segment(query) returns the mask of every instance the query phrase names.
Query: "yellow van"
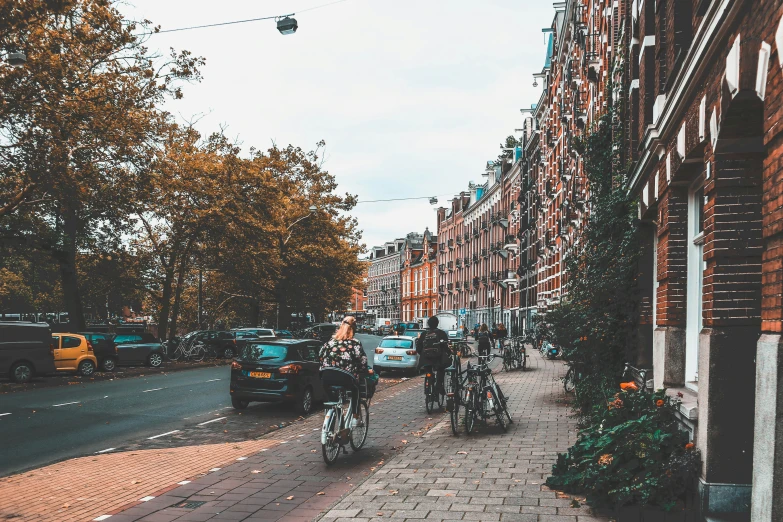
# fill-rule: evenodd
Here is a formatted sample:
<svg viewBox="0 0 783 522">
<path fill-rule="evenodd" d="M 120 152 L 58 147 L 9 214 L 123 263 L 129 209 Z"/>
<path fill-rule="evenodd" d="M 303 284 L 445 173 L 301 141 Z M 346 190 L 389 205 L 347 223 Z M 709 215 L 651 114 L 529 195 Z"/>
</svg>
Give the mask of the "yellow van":
<svg viewBox="0 0 783 522">
<path fill-rule="evenodd" d="M 94 354 L 92 345 L 83 335 L 63 333 L 52 335 L 52 342 L 56 371 L 75 371 L 84 376 L 89 376 L 93 374 L 97 366 L 97 359 Z"/>
</svg>

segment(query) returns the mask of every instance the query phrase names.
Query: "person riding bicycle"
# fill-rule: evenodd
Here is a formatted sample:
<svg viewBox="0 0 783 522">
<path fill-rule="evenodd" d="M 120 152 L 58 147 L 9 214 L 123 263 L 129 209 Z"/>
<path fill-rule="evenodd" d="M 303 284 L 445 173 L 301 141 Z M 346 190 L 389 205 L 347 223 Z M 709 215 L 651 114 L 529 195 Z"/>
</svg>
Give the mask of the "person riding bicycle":
<svg viewBox="0 0 783 522">
<path fill-rule="evenodd" d="M 327 395 L 331 395 L 331 387 L 335 386 L 347 388 L 352 391 L 352 413 L 361 427 L 361 420 L 359 414 L 359 379 L 374 372 L 368 368 L 368 359 L 360 341 L 354 338 L 356 327 L 356 319 L 352 316 L 346 316 L 332 338 L 321 349 L 319 355 L 322 370 L 320 374 L 322 383 Z"/>
<path fill-rule="evenodd" d="M 446 332 L 437 328 L 439 321 L 435 315 L 427 319 L 428 329 L 421 333 L 416 340 L 416 351 L 421 357 L 421 366 L 426 367 L 430 366 L 435 370 L 439 393 L 445 394 L 444 379 L 445 381 L 445 370 L 450 364 L 448 340 L 448 336 Z"/>
<path fill-rule="evenodd" d="M 479 329 L 476 339 L 478 342 L 478 355 L 489 355 L 491 351 L 492 345 L 494 339 L 487 326 L 484 322 Z"/>
</svg>

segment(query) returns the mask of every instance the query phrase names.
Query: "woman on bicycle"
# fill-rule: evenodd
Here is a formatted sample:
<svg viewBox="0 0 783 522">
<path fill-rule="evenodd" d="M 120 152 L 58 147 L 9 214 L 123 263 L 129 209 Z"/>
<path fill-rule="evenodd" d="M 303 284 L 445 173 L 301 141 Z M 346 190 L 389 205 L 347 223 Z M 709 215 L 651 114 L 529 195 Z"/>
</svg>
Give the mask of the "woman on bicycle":
<svg viewBox="0 0 783 522">
<path fill-rule="evenodd" d="M 482 323 L 480 327 L 476 339 L 478 342 L 478 353 L 481 357 L 481 355 L 489 355 L 491 351 L 493 341 L 493 337 L 486 323 Z"/>
<path fill-rule="evenodd" d="M 323 369 L 335 369 L 340 371 L 321 371 L 321 380 L 326 392 L 330 394 L 331 386 L 340 386 L 351 390 L 354 398 L 352 401 L 354 418 L 360 421 L 359 414 L 359 378 L 373 371 L 368 366 L 368 359 L 360 341 L 354 338 L 356 327 L 356 319 L 352 316 L 346 316 L 332 338 L 320 350 L 319 357 Z"/>
</svg>

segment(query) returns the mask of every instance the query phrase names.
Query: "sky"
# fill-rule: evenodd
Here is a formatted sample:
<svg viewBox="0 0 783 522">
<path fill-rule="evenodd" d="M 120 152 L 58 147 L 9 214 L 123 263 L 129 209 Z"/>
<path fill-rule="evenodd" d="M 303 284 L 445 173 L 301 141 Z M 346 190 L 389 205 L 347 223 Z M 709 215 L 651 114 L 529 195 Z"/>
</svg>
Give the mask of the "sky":
<svg viewBox="0 0 783 522">
<path fill-rule="evenodd" d="M 518 109 L 531 107 L 540 97 L 541 87 L 534 88 L 532 74 L 542 70 L 546 48 L 542 28 L 550 26 L 555 12 L 549 0 L 345 0 L 322 8 L 305 11 L 335 0 L 129 0 L 119 7 L 129 19 L 148 19 L 166 29 L 294 13 L 300 27 L 295 35 L 280 35 L 273 20 L 155 35 L 147 43 L 152 50 L 185 49 L 206 58 L 202 82 L 184 87 L 185 98 L 165 106 L 183 121 L 197 121 L 197 128 L 206 135 L 223 127 L 227 135 L 238 140 L 246 149 L 293 144 L 310 151 L 320 139 L 326 142 L 324 167 L 337 178 L 339 192 L 357 194 L 360 204 L 353 210 L 368 248 L 413 232 L 436 231 L 436 208 L 425 199 L 379 203 L 360 203 L 370 200 L 437 196 L 441 205 L 466 187 L 470 181 L 481 182 L 485 162 L 497 157 L 500 143 L 524 122 Z"/>
</svg>

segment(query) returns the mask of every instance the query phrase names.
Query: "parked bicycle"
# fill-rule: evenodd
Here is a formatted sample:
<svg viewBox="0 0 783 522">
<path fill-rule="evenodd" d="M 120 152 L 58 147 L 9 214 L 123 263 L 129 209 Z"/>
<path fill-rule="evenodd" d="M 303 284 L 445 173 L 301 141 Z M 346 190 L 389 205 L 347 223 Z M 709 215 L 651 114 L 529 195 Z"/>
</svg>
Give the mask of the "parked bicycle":
<svg viewBox="0 0 783 522">
<path fill-rule="evenodd" d="M 503 363 L 503 371 L 509 371 L 515 369 L 520 369 L 525 370 L 527 367 L 527 356 L 524 342 L 526 338 L 518 336 L 504 340 L 504 349 L 502 353 Z"/>
<path fill-rule="evenodd" d="M 491 354 L 486 356 L 479 356 L 479 364 L 472 368 L 469 362 L 466 370 L 467 376 L 467 381 L 465 385 L 464 406 L 465 406 L 464 420 L 467 434 L 471 434 L 474 430 L 477 422 L 481 422 L 485 425 L 490 418 L 494 417 L 497 424 L 506 432 L 509 425 L 513 422 L 506 406 L 507 401 L 495 379 L 489 365 L 496 355 Z"/>
<path fill-rule="evenodd" d="M 321 435 L 322 455 L 326 465 L 332 465 L 337 459 L 342 448 L 344 454 L 348 454 L 345 446 L 349 444 L 354 452 L 359 451 L 365 444 L 367 437 L 369 425 L 369 403 L 372 397 L 372 391 L 368 383 L 364 380 L 365 391 L 360 393 L 360 397 L 354 397 L 353 392 L 342 386 L 331 386 L 331 391 L 337 400 L 330 402 L 323 402 L 326 409 Z M 354 401 L 359 401 L 358 408 L 359 418 L 356 422 L 352 413 L 354 409 Z M 339 370 L 325 370 L 329 371 L 341 371 Z"/>
<path fill-rule="evenodd" d="M 467 373 L 463 371 L 461 366 L 460 351 L 456 349 L 452 349 L 451 364 L 446 370 L 446 408 L 450 413 L 451 428 L 454 435 L 458 435 L 460 423 L 460 410 L 462 406 Z"/>
<path fill-rule="evenodd" d="M 582 367 L 579 363 L 571 362 L 569 365 L 569 369 L 566 374 L 563 380 L 564 386 L 564 391 L 567 393 L 571 393 L 576 390 L 576 386 L 583 378 L 583 371 Z"/>
</svg>

